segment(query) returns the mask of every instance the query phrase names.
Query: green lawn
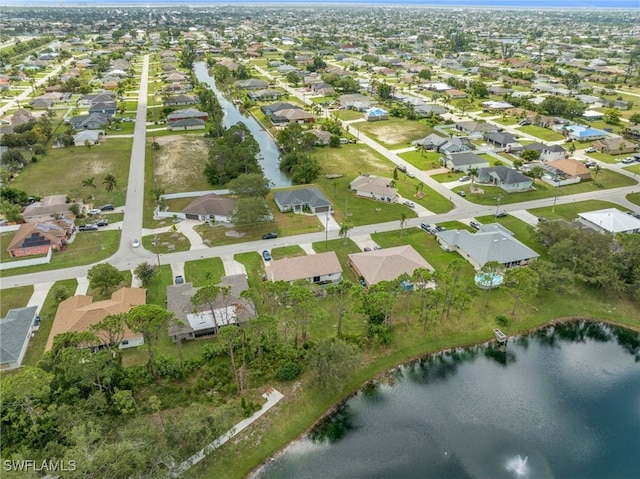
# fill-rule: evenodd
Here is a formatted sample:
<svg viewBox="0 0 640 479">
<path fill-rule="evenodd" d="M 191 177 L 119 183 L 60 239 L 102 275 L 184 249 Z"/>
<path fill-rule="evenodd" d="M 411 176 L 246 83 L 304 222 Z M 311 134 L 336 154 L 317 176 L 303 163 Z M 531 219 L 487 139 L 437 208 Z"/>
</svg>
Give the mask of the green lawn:
<svg viewBox="0 0 640 479">
<path fill-rule="evenodd" d="M 223 263 L 219 257 L 196 260 L 186 262 L 184 267 L 185 281 L 191 282 L 196 288 L 210 284 L 217 284 L 225 274 Z"/>
<path fill-rule="evenodd" d="M 405 147 L 413 141 L 424 137 L 435 132 L 432 128 L 425 125 L 417 121 L 397 118 L 373 122 L 363 122 L 355 124 L 354 127 L 384 146 L 391 149 Z"/>
<path fill-rule="evenodd" d="M 244 265 L 247 273 L 249 288 L 256 288 L 262 282 L 262 278 L 264 274 L 264 264 L 260 255 L 256 252 L 249 252 L 247 253 L 241 253 L 234 256 L 235 260 Z"/>
<path fill-rule="evenodd" d="M 418 169 L 423 171 L 441 167 L 439 159 L 442 155 L 436 152 L 422 152 L 418 150 L 401 153 L 397 155 Z"/>
<path fill-rule="evenodd" d="M 57 304 L 50 290 L 41 308 L 40 312 L 41 322 L 40 327 L 30 342 L 22 364 L 29 366 L 35 366 L 42 357 L 57 310 Z M 53 286 L 61 286 L 65 287 L 70 295 L 74 295 L 77 285 L 77 279 L 70 279 L 56 282 Z"/>
<path fill-rule="evenodd" d="M 167 297 L 166 288 L 173 283 L 172 269 L 171 269 L 170 265 L 162 265 L 156 270 L 157 272 L 150 283 L 147 287 L 146 300 L 146 304 L 155 304 L 166 308 L 166 301 Z"/>
<path fill-rule="evenodd" d="M 467 184 L 456 187 L 451 191 L 465 191 L 467 200 L 478 204 L 489 205 L 496 205 L 500 195 L 500 204 L 510 204 L 544 198 L 552 198 L 556 196 L 565 196 L 580 193 L 620 187 L 625 186 L 632 186 L 638 182 L 621 174 L 610 170 L 602 170 L 597 177 L 597 181 L 583 181 L 579 183 L 556 188 L 540 181 L 535 181 L 534 186 L 535 190 L 520 192 L 508 193 L 498 187 L 481 185 L 472 185 L 480 189 L 485 193 L 471 193 L 471 184 Z"/>
<path fill-rule="evenodd" d="M 128 139 L 116 139 L 112 138 L 100 145 L 89 149 L 82 147 L 73 147 L 49 149 L 46 156 L 42 156 L 37 163 L 28 165 L 11 183 L 12 187 L 24 190 L 29 194 L 43 196 L 57 194 L 86 198 L 92 195 L 94 204 L 112 203 L 118 206 L 124 204 L 128 179 L 132 140 Z M 111 194 L 105 190 L 102 182 L 107 174 L 113 174 L 117 181 L 117 186 Z M 93 177 L 96 188 L 82 187 L 82 180 Z"/>
<path fill-rule="evenodd" d="M 166 232 L 152 235 L 147 235 L 142 238 L 142 244 L 144 248 L 151 252 L 159 254 L 164 254 L 182 251 L 186 251 L 190 250 L 191 245 L 187 237 L 181 233 L 177 232 Z"/>
<path fill-rule="evenodd" d="M 508 126 L 517 125 L 520 120 L 517 118 L 506 116 L 508 117 L 502 117 L 492 120 L 496 123 L 498 123 L 502 125 Z"/>
<path fill-rule="evenodd" d="M 640 206 L 640 193 L 632 193 L 628 195 L 627 194 L 626 199 L 629 201 L 639 206 Z"/>
<path fill-rule="evenodd" d="M 447 171 L 449 172 L 432 175 L 431 174 L 431 178 L 440 183 L 445 183 L 457 180 L 467 173 L 461 172 Z"/>
<path fill-rule="evenodd" d="M 562 219 L 569 222 L 575 220 L 579 213 L 609 208 L 619 208 L 619 206 L 613 203 L 599 200 L 590 200 L 573 203 L 558 205 L 556 205 L 554 209 L 552 206 L 541 208 L 535 208 L 528 211 L 538 217 L 543 217 L 550 220 Z"/>
<path fill-rule="evenodd" d="M 351 239 L 347 238 L 346 241 L 343 239 L 338 239 L 313 243 L 312 248 L 318 253 L 333 251 L 335 252 L 341 265 L 343 272 L 343 279 L 357 283 L 357 279 L 352 269 L 348 263 L 348 254 L 361 253 L 362 251 Z"/>
<path fill-rule="evenodd" d="M 395 185 L 401 196 L 421 205 L 433 212 L 438 214 L 450 211 L 454 206 L 451 201 L 426 185 L 415 179 L 408 178 L 404 173 L 400 173 L 399 178 Z M 408 213 L 407 217 L 414 217 Z"/>
<path fill-rule="evenodd" d="M 334 112 L 340 120 L 349 121 L 363 118 L 364 115 L 363 112 L 359 112 L 354 110 L 340 110 Z M 359 126 L 365 122 L 359 122 L 354 125 L 354 127 L 359 128 Z"/>
<path fill-rule="evenodd" d="M 50 264 L 23 267 L 11 269 L 3 272 L 3 277 L 71 267 L 90 264 L 103 260 L 115 254 L 119 246 L 120 238 L 120 231 L 102 231 L 77 233 L 74 242 L 69 245 L 66 251 L 58 252 L 54 251 Z"/>
<path fill-rule="evenodd" d="M 0 307 L 0 318 L 4 318 L 9 310 L 12 309 L 26 307 L 34 291 L 34 287 L 32 285 L 28 286 L 24 286 L 5 289 L 1 290 Z"/>
<path fill-rule="evenodd" d="M 549 129 L 533 125 L 526 125 L 519 128 L 519 130 L 525 133 L 529 134 L 546 141 L 553 141 L 562 140 L 564 137 L 560 134 L 556 132 Z"/>
<path fill-rule="evenodd" d="M 275 260 L 290 257 L 305 256 L 306 252 L 298 245 L 293 245 L 291 246 L 287 246 L 276 248 L 274 248 L 270 251 L 273 259 Z"/>
</svg>

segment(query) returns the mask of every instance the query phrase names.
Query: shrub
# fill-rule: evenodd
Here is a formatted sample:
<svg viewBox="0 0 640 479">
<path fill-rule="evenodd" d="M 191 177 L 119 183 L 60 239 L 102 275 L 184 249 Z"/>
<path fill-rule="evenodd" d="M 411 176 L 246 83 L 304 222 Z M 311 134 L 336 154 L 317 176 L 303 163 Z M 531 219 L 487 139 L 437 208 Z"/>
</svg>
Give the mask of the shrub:
<svg viewBox="0 0 640 479">
<path fill-rule="evenodd" d="M 275 378 L 280 381 L 289 381 L 294 379 L 300 375 L 302 371 L 302 367 L 298 363 L 291 361 L 286 361 L 280 365 L 275 374 Z"/>
<path fill-rule="evenodd" d="M 504 315 L 499 315 L 497 316 L 496 317 L 496 323 L 500 326 L 506 326 L 508 325 L 510 321 L 509 318 Z"/>
</svg>

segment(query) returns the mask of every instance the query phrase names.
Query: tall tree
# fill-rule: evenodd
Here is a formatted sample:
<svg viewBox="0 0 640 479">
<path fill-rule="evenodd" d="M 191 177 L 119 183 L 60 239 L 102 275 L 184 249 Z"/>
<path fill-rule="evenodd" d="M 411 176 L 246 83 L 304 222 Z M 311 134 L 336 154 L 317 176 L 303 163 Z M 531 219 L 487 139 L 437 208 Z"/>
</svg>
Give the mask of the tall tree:
<svg viewBox="0 0 640 479">
<path fill-rule="evenodd" d="M 116 313 L 118 314 L 109 315 L 96 324 L 91 326 L 90 330 L 98 336 L 111 352 L 119 352 L 119 345 L 123 339 L 125 334 L 125 328 L 127 316 L 126 313 Z"/>
<path fill-rule="evenodd" d="M 307 353 L 307 360 L 312 376 L 312 383 L 317 385 L 323 391 L 328 391 L 335 387 L 339 387 L 340 382 L 356 367 L 359 351 L 356 346 L 349 344 L 338 338 L 334 339 L 325 339 L 320 342 L 312 349 Z"/>
<path fill-rule="evenodd" d="M 124 281 L 124 277 L 122 273 L 113 266 L 107 263 L 101 263 L 94 266 L 88 271 L 87 276 L 90 282 L 89 285 L 91 289 L 99 289 L 102 295 L 108 295 L 118 286 Z"/>
<path fill-rule="evenodd" d="M 272 182 L 260 173 L 253 173 L 249 174 L 242 174 L 229 182 L 228 189 L 233 193 L 243 198 L 250 197 L 257 197 L 264 198 L 269 194 Z"/>
<path fill-rule="evenodd" d="M 516 309 L 522 297 L 536 296 L 539 286 L 539 278 L 536 271 L 527 267 L 516 267 L 507 269 L 505 273 L 504 284 L 512 293 L 515 300 L 511 315 L 515 316 Z"/>
<path fill-rule="evenodd" d="M 157 266 L 153 265 L 148 262 L 143 262 L 138 265 L 134 270 L 134 274 L 141 282 L 143 287 L 148 287 L 151 282 L 153 278 L 157 273 Z"/>
<path fill-rule="evenodd" d="M 90 177 L 83 180 L 82 181 L 82 187 L 93 188 L 95 189 L 96 188 L 95 181 L 95 177 Z"/>
<path fill-rule="evenodd" d="M 337 316 L 336 336 L 341 338 L 342 334 L 343 321 L 345 316 L 349 314 L 356 299 L 357 287 L 352 282 L 343 279 L 338 283 L 329 285 L 326 290 L 329 296 L 333 297 Z"/>
<path fill-rule="evenodd" d="M 103 183 L 107 192 L 110 193 L 118 186 L 117 181 L 117 180 L 114 175 L 110 174 L 107 174 L 102 183 Z"/>
<path fill-rule="evenodd" d="M 222 300 L 230 296 L 230 287 L 210 284 L 199 288 L 191 299 L 192 303 L 197 311 L 202 305 L 207 305 L 212 315 L 214 322 L 214 334 L 216 334 L 220 326 L 217 322 L 216 316 L 214 312 Z"/>
</svg>

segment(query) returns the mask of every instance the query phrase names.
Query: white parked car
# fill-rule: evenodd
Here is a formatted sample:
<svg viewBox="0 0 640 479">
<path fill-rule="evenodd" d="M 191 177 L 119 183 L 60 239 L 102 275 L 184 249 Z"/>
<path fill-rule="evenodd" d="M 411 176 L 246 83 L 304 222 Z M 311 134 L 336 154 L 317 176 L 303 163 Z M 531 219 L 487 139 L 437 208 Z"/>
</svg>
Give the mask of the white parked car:
<svg viewBox="0 0 640 479">
<path fill-rule="evenodd" d="M 133 248 L 137 248 L 140 247 L 140 240 L 137 238 L 133 238 L 132 242 L 132 246 Z"/>
<path fill-rule="evenodd" d="M 596 148 L 592 147 L 590 147 L 584 150 L 586 151 L 584 152 L 589 153 L 595 153 L 597 151 Z"/>
<path fill-rule="evenodd" d="M 406 200 L 402 202 L 402 204 L 411 208 L 415 208 L 415 204 L 412 201 Z"/>
<path fill-rule="evenodd" d="M 407 176 L 410 178 L 415 178 L 415 175 L 411 172 L 407 172 Z"/>
<path fill-rule="evenodd" d="M 470 176 L 468 175 L 464 175 L 466 176 L 463 176 L 457 181 L 462 182 L 468 181 L 470 180 Z"/>
<path fill-rule="evenodd" d="M 88 212 L 88 214 L 93 215 L 101 214 L 103 212 L 99 209 L 90 209 Z"/>
</svg>

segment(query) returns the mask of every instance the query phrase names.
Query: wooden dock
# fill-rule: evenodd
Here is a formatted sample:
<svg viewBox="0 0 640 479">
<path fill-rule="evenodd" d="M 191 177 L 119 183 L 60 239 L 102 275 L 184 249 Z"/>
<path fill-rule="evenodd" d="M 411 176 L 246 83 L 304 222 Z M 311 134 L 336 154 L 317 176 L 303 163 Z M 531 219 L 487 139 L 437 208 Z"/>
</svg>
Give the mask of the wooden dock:
<svg viewBox="0 0 640 479">
<path fill-rule="evenodd" d="M 504 345 L 507 341 L 507 337 L 501 330 L 497 328 L 493 330 L 494 335 L 499 344 Z"/>
</svg>

